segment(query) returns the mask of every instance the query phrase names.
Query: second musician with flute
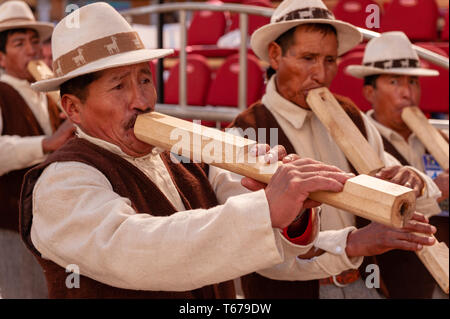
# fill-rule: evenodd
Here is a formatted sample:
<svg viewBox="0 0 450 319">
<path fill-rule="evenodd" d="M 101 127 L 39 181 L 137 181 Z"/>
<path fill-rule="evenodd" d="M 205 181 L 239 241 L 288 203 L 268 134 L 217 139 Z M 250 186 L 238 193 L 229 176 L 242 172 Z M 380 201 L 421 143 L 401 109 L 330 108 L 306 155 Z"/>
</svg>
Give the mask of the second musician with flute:
<svg viewBox="0 0 450 319">
<path fill-rule="evenodd" d="M 277 8 L 272 16 L 270 23 L 255 31 L 252 36 L 251 45 L 254 52 L 271 66 L 266 92 L 261 101 L 239 115 L 232 125 L 241 129 L 254 128 L 265 128 L 268 133 L 273 127 L 278 129 L 279 144 L 283 145 L 289 153 L 294 153 L 334 165 L 347 172 L 354 171 L 343 151 L 333 139 L 328 131 L 306 102 L 309 90 L 329 87 L 337 72 L 337 58 L 354 47 L 361 41 L 362 37 L 357 28 L 347 23 L 335 19 L 333 15 L 320 0 L 297 1 L 293 0 L 285 0 Z M 374 223 L 358 229 L 350 229 L 356 225 L 355 216 L 346 212 L 327 205 L 322 205 L 321 231 L 334 231 L 336 241 L 328 243 L 318 242 L 317 247 L 325 251 L 319 258 L 325 258 L 339 254 L 372 256 L 394 249 L 418 250 L 419 248 L 407 241 L 410 234 Z M 306 282 L 278 281 L 261 271 L 242 278 L 243 289 L 248 298 L 276 298 L 277 291 L 284 291 L 285 298 L 379 298 L 377 291 L 366 286 L 357 271 L 353 270 L 324 280 Z M 386 168 L 378 172 L 376 176 L 414 189 L 418 198 L 417 202 L 418 212 L 425 205 L 434 202 L 439 193 L 433 182 L 425 175 L 411 168 L 401 166 L 395 158 L 384 152 L 382 141 L 376 129 L 349 99 L 335 96 L 341 105 L 366 138 Z M 361 274 L 366 274 L 366 268 L 362 267 Z M 268 135 L 265 140 L 271 140 Z M 381 288 L 385 288 L 382 281 Z"/>
<path fill-rule="evenodd" d="M 400 161 L 404 165 L 409 165 L 432 176 L 442 195 L 434 202 L 430 202 L 428 207 L 423 207 L 421 211 L 430 218 L 430 223 L 437 227 L 436 239 L 449 245 L 448 201 L 449 175 L 448 169 L 438 173 L 436 161 L 429 152 L 433 147 L 437 146 L 438 141 L 433 145 L 425 145 L 412 130 L 421 130 L 421 133 L 427 133 L 428 127 L 409 127 L 402 118 L 402 113 L 405 108 L 419 106 L 421 94 L 421 85 L 418 77 L 439 76 L 438 70 L 421 68 L 419 58 L 407 36 L 402 32 L 388 32 L 369 41 L 365 50 L 362 65 L 349 65 L 345 71 L 351 75 L 364 80 L 363 94 L 373 108 L 367 112 L 369 120 L 377 129 L 382 137 L 385 150 Z M 428 272 L 414 254 L 406 252 L 393 252 L 377 257 L 378 262 L 383 265 L 384 271 L 388 277 L 393 278 L 392 283 L 388 282 L 392 297 L 401 298 L 432 298 L 435 285 Z M 442 140 L 447 153 L 447 168 L 448 166 L 448 143 Z M 440 202 L 445 212 L 441 213 L 436 202 Z M 448 136 L 441 130 L 442 135 L 448 142 Z M 409 280 L 413 275 L 417 279 L 413 281 Z M 437 287 L 437 295 L 442 294 Z"/>
</svg>

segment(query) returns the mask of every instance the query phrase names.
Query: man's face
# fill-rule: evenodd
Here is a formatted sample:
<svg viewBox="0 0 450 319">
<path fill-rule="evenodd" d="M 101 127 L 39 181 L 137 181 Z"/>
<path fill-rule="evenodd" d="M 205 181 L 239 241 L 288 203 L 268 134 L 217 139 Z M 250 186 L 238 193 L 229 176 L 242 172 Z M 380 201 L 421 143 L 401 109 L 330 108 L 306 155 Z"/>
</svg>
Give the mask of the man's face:
<svg viewBox="0 0 450 319">
<path fill-rule="evenodd" d="M 91 136 L 101 139 L 119 146 L 123 152 L 131 156 L 138 157 L 147 154 L 152 150 L 152 146 L 137 139 L 133 132 L 136 117 L 141 114 L 153 111 L 156 101 L 156 91 L 152 81 L 152 76 L 148 63 L 141 63 L 132 65 L 113 68 L 102 71 L 100 77 L 88 86 L 88 94 L 84 103 L 72 95 L 68 94 L 64 95 L 62 102 L 72 121 L 81 127 L 83 131 Z"/>
<path fill-rule="evenodd" d="M 374 115 L 376 120 L 386 126 L 396 131 L 400 131 L 408 129 L 406 125 L 401 118 L 401 113 L 404 107 L 415 105 L 415 106 L 419 106 L 421 92 L 419 80 L 417 76 L 395 75 L 389 75 L 385 74 L 379 76 L 376 80 L 375 88 L 371 86 L 364 86 L 364 93 L 369 102 L 371 103 L 374 110 Z"/>
<path fill-rule="evenodd" d="M 324 34 L 319 31 L 307 30 L 299 26 L 295 31 L 292 45 L 288 49 L 284 56 L 280 53 L 282 48 L 278 47 L 279 54 L 276 53 L 277 49 L 273 44 L 269 47 L 269 56 L 271 56 L 271 65 L 276 71 L 276 80 L 277 90 L 284 98 L 301 107 L 310 109 L 306 102 L 306 98 L 309 90 L 321 87 L 329 87 L 337 71 L 337 49 L 338 45 L 335 33 Z M 270 50 L 275 50 L 271 55 Z"/>
<path fill-rule="evenodd" d="M 6 73 L 17 78 L 27 80 L 34 83 L 34 79 L 27 69 L 27 65 L 31 60 L 35 60 L 41 58 L 41 46 L 39 36 L 37 32 L 28 28 L 25 32 L 16 32 L 8 35 L 5 49 L 6 53 L 0 52 L 0 66 L 5 69 Z"/>
</svg>

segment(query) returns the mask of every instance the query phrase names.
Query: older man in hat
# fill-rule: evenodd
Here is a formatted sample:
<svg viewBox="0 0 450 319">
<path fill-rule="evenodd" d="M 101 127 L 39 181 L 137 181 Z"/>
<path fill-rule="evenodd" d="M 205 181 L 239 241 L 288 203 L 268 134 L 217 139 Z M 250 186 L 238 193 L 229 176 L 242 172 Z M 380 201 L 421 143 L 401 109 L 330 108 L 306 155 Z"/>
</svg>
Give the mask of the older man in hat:
<svg viewBox="0 0 450 319">
<path fill-rule="evenodd" d="M 31 90 L 30 83 L 35 81 L 27 69 L 27 64 L 32 60 L 40 58 L 41 41 L 49 37 L 53 29 L 52 24 L 36 21 L 28 5 L 21 1 L 9 1 L 0 5 L 0 66 L 3 70 L 0 80 L 0 200 L 2 204 L 0 218 L 0 297 L 5 298 L 41 298 L 47 295 L 44 278 L 41 269 L 22 242 L 18 233 L 19 215 L 19 197 L 23 176 L 30 167 L 44 160 L 47 154 L 57 149 L 73 134 L 74 127 L 69 121 L 56 130 L 61 121 L 57 106 L 42 93 Z"/>
<path fill-rule="evenodd" d="M 368 119 L 377 128 L 382 137 L 385 150 L 395 157 L 404 165 L 411 165 L 422 171 L 427 173 L 427 167 L 433 160 L 426 148 L 418 138 L 402 120 L 401 113 L 405 106 L 419 106 L 421 91 L 419 77 L 424 76 L 436 76 L 440 73 L 435 70 L 421 68 L 418 56 L 404 32 L 388 32 L 369 41 L 365 50 L 362 65 L 351 65 L 346 68 L 346 72 L 355 77 L 364 79 L 363 93 L 365 97 L 372 105 L 372 110 L 367 111 Z M 436 286 L 432 278 L 422 263 L 411 252 L 400 252 L 394 251 L 376 257 L 391 298 L 431 298 Z M 430 223 L 437 227 L 436 237 L 448 245 L 448 193 L 449 177 L 448 170 L 438 174 L 434 170 L 428 173 L 431 177 L 434 173 L 434 181 L 442 192 L 442 196 L 438 199 L 439 203 L 447 199 L 447 210 L 434 217 L 435 211 L 425 212 L 430 217 Z M 444 135 L 447 140 L 448 136 Z"/>
<path fill-rule="evenodd" d="M 358 44 L 362 38 L 360 32 L 350 24 L 336 20 L 332 14 L 320 0 L 307 0 L 303 1 L 285 0 L 277 8 L 271 18 L 271 22 L 257 30 L 252 36 L 251 45 L 254 52 L 271 66 L 268 72 L 269 79 L 265 94 L 261 101 L 239 115 L 231 126 L 242 128 L 266 128 L 267 133 L 273 128 L 278 128 L 278 142 L 285 147 L 288 153 L 295 153 L 303 157 L 310 157 L 338 167 L 349 172 L 354 170 L 326 129 L 310 109 L 306 101 L 308 91 L 315 88 L 328 87 L 336 74 L 337 70 L 337 58 Z M 326 261 L 337 256 L 349 263 L 354 256 L 372 256 L 394 249 L 416 250 L 421 249 L 408 241 L 411 234 L 374 223 L 358 229 L 354 227 L 357 223 L 354 216 L 344 211 L 324 205 L 321 214 L 321 230 L 325 232 L 333 231 L 334 236 L 332 241 L 316 241 L 317 255 L 316 259 Z M 282 277 L 273 277 L 263 271 L 251 274 L 242 278 L 243 290 L 247 297 L 254 298 L 351 298 L 379 298 L 377 291 L 370 285 L 365 284 L 356 269 L 340 274 L 333 271 L 332 267 L 326 267 L 332 277 L 317 281 L 281 281 Z M 381 139 L 376 129 L 350 100 L 342 97 L 336 96 L 342 106 L 364 135 L 388 168 L 379 172 L 377 176 L 415 189 L 417 195 L 423 194 L 418 202 L 418 208 L 431 205 L 439 192 L 433 182 L 424 175 L 411 169 L 400 166 L 396 160 L 384 152 Z M 364 266 L 360 274 L 369 274 Z M 263 140 L 269 141 L 271 136 L 263 136 Z"/>
<path fill-rule="evenodd" d="M 265 189 L 249 193 L 229 172 L 218 170 L 208 172 L 206 167 L 193 163 L 176 162 L 168 152 L 163 152 L 137 139 L 133 130 L 137 115 L 153 111 L 156 96 L 148 61 L 171 54 L 172 50 L 145 50 L 139 37 L 122 16 L 106 3 L 93 3 L 73 12 L 56 26 L 52 36 L 55 77 L 35 83 L 33 87 L 41 91 L 61 90 L 62 105 L 70 118 L 77 126 L 77 136 L 47 158 L 45 162 L 27 173 L 22 189 L 21 204 L 21 232 L 23 239 L 45 270 L 50 297 L 193 298 L 235 298 L 232 279 L 261 268 L 284 267 L 285 271 L 300 276 L 302 271 L 297 255 L 309 252 L 317 238 L 318 213 L 310 209 L 295 220 L 303 209 L 318 204 L 306 199 L 309 193 L 317 190 L 340 191 L 349 175 L 334 167 L 293 155 L 279 168 Z M 420 222 L 409 229 L 431 234 L 432 227 Z M 69 28 L 65 22 L 76 14 L 79 18 L 80 28 Z M 282 235 L 281 228 L 290 233 L 291 241 Z M 417 243 L 428 244 L 428 239 L 420 238 Z M 294 240 L 303 237 L 301 243 Z"/>
</svg>

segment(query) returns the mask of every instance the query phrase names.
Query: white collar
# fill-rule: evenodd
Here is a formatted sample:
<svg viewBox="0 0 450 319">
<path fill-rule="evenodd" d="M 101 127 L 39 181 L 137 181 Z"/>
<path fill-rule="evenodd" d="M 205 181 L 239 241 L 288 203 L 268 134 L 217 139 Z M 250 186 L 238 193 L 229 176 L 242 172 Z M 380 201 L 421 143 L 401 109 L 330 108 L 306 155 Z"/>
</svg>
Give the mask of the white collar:
<svg viewBox="0 0 450 319">
<path fill-rule="evenodd" d="M 26 87 L 31 89 L 30 83 L 25 79 L 20 79 L 11 75 L 10 75 L 6 73 L 2 73 L 4 74 L 0 74 L 0 80 L 9 84 L 16 87 Z"/>
<path fill-rule="evenodd" d="M 395 139 L 403 141 L 405 141 L 405 139 L 398 133 L 390 128 L 379 122 L 374 118 L 374 111 L 375 110 L 371 109 L 366 112 L 367 117 L 368 115 L 369 119 L 371 119 L 373 124 L 374 124 L 382 136 L 384 136 L 389 140 L 391 141 Z M 410 136 L 408 137 L 408 141 L 410 141 L 415 138 L 415 134 L 412 132 Z"/>
</svg>

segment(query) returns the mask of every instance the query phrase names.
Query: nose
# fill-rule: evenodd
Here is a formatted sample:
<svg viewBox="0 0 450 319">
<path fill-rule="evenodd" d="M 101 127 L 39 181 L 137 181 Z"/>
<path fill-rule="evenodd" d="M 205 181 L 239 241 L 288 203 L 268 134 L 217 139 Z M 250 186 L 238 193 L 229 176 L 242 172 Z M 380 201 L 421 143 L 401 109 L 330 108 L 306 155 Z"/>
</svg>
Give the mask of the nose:
<svg viewBox="0 0 450 319">
<path fill-rule="evenodd" d="M 139 112 L 146 112 L 153 111 L 155 107 L 156 99 L 154 92 L 150 92 L 147 88 L 142 88 L 138 83 L 133 84 L 132 95 L 130 103 L 130 108 Z"/>
<path fill-rule="evenodd" d="M 26 54 L 30 56 L 35 56 L 39 53 L 38 52 L 37 46 L 30 41 L 26 41 L 25 43 L 26 49 Z"/>
<path fill-rule="evenodd" d="M 410 84 L 406 83 L 401 86 L 401 97 L 405 99 L 410 100 L 412 99 L 412 88 Z"/>
<path fill-rule="evenodd" d="M 325 82 L 326 74 L 325 76 L 326 71 L 323 62 L 318 59 L 316 63 L 314 65 L 311 70 L 311 78 L 316 82 L 319 84 L 323 85 Z"/>
</svg>

